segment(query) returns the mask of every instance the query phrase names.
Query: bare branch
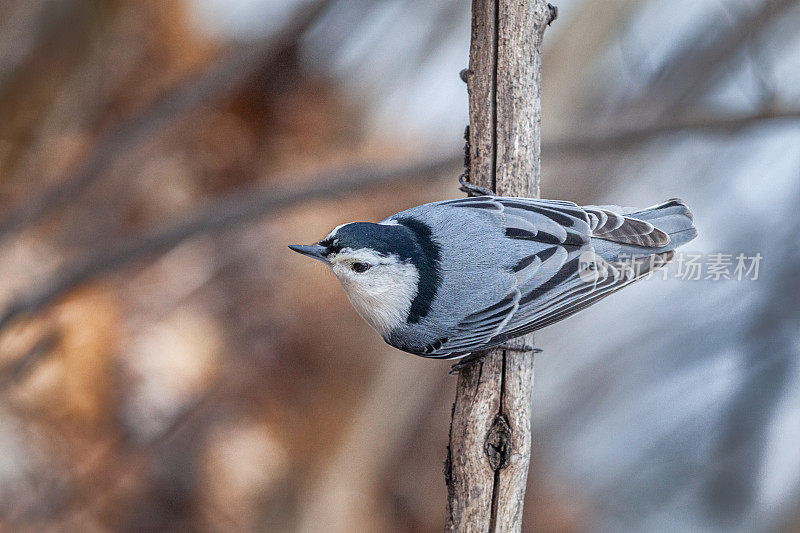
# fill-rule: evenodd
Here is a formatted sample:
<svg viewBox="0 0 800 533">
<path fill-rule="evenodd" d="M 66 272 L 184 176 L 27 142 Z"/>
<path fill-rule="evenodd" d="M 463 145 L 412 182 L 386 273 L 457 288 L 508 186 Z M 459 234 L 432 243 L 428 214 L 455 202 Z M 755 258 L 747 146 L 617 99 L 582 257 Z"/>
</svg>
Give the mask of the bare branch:
<svg viewBox="0 0 800 533">
<path fill-rule="evenodd" d="M 661 123 L 616 131 L 608 131 L 595 134 L 555 141 L 543 142 L 543 151 L 550 153 L 585 152 L 594 152 L 624 148 L 642 143 L 663 135 L 692 131 L 719 134 L 733 134 L 747 127 L 766 122 L 795 119 L 800 118 L 800 109 L 789 109 L 785 110 L 771 110 L 748 115 L 727 117 L 711 117 L 701 118 L 693 117 L 670 122 L 666 121 Z"/>
<path fill-rule="evenodd" d="M 513 2 L 506 0 L 473 0 L 470 63 L 467 76 L 470 110 L 469 146 L 469 176 L 471 184 L 493 189 L 502 196 L 539 196 L 540 156 L 542 42 L 545 29 L 555 16 L 554 10 L 545 1 Z M 531 422 L 533 382 L 533 354 L 496 349 L 476 355 L 476 362 L 459 370 L 445 470 L 448 494 L 446 531 L 520 531 L 531 450 Z M 533 343 L 530 335 L 523 342 Z"/>
<path fill-rule="evenodd" d="M 258 188 L 248 188 L 230 194 L 172 224 L 154 229 L 105 248 L 75 265 L 62 270 L 56 278 L 37 285 L 32 291 L 17 297 L 0 317 L 0 332 L 21 315 L 35 312 L 77 287 L 139 259 L 168 250 L 183 241 L 199 234 L 221 230 L 257 217 L 269 215 L 296 204 L 318 198 L 324 198 L 392 182 L 422 180 L 451 169 L 456 169 L 460 163 L 460 157 L 454 157 L 390 168 L 366 165 L 360 165 L 325 171 L 300 179 L 296 176 L 284 177 L 276 181 L 283 183 L 300 182 L 304 185 L 279 190 Z"/>
</svg>

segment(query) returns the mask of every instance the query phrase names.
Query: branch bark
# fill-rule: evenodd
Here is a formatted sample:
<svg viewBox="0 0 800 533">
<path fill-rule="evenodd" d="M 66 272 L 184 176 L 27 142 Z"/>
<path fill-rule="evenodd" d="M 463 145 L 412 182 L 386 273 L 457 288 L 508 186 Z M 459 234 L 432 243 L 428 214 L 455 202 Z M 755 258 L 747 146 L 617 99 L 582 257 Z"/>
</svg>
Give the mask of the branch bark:
<svg viewBox="0 0 800 533">
<path fill-rule="evenodd" d="M 494 189 L 498 194 L 510 196 L 539 196 L 542 40 L 545 28 L 555 18 L 555 10 L 543 1 L 515 2 L 508 0 L 473 0 L 470 67 L 466 74 L 470 101 L 470 178 L 473 183 Z M 474 364 L 459 371 L 445 472 L 448 489 L 448 515 L 446 529 L 452 531 L 520 531 L 531 447 L 531 400 L 533 388 L 533 354 L 496 349 L 488 352 Z"/>
</svg>

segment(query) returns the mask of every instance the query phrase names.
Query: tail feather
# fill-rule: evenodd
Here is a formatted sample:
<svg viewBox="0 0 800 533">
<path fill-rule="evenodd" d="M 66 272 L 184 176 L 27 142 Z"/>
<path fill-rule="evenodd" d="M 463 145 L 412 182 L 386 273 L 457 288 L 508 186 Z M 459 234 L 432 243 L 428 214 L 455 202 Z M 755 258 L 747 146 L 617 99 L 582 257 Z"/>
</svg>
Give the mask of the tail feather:
<svg viewBox="0 0 800 533">
<path fill-rule="evenodd" d="M 647 221 L 620 214 L 620 208 L 612 209 L 600 206 L 583 206 L 582 209 L 588 214 L 592 237 L 603 239 L 622 244 L 629 244 L 649 248 L 665 246 L 669 241 L 668 235 Z"/>
<path fill-rule="evenodd" d="M 672 250 L 694 239 L 697 235 L 697 231 L 693 224 L 693 215 L 686 205 L 679 198 L 674 198 L 665 202 L 637 212 L 626 214 L 627 217 L 639 219 L 650 223 L 670 236 L 670 241 L 668 245 L 658 251 Z"/>
<path fill-rule="evenodd" d="M 596 251 L 606 261 L 616 261 L 623 257 L 641 257 L 671 251 L 693 240 L 697 235 L 697 231 L 693 224 L 693 217 L 691 212 L 680 199 L 671 199 L 666 202 L 641 210 L 625 214 L 624 218 L 640 220 L 648 223 L 669 236 L 669 242 L 661 246 L 644 246 L 623 242 L 610 242 L 600 237 L 591 239 Z"/>
</svg>

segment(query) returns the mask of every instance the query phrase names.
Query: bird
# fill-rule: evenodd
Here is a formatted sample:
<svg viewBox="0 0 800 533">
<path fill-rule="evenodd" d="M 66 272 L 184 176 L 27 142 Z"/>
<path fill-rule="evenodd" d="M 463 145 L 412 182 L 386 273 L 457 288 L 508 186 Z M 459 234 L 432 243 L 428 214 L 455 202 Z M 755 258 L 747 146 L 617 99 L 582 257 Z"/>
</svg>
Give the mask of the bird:
<svg viewBox="0 0 800 533">
<path fill-rule="evenodd" d="M 512 347 L 515 339 L 566 318 L 665 266 L 674 258 L 675 250 L 697 236 L 691 211 L 677 198 L 639 211 L 614 206 L 579 205 L 568 201 L 486 195 L 427 203 L 395 214 L 379 222 L 351 222 L 337 226 L 322 240 L 312 245 L 290 245 L 289 249 L 323 262 L 339 280 L 355 310 L 388 344 L 409 353 L 430 358 L 455 359 L 496 347 Z"/>
</svg>

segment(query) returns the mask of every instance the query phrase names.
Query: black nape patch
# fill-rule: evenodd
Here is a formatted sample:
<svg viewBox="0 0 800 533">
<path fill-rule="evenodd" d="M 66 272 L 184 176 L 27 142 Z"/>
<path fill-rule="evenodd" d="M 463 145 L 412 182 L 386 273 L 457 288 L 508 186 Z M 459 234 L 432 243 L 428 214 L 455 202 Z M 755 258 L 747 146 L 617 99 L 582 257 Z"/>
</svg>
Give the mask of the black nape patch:
<svg viewBox="0 0 800 533">
<path fill-rule="evenodd" d="M 440 246 L 434 241 L 430 226 L 419 220 L 409 217 L 402 217 L 395 220 L 412 232 L 418 250 L 409 258 L 418 270 L 419 278 L 417 294 L 412 302 L 407 320 L 408 323 L 417 323 L 430 312 L 433 300 L 437 294 L 442 281 L 440 268 L 441 254 Z"/>
<path fill-rule="evenodd" d="M 413 237 L 407 229 L 396 225 L 384 225 L 368 222 L 355 222 L 341 226 L 334 236 L 323 240 L 319 244 L 327 247 L 330 252 L 338 252 L 345 248 L 357 249 L 368 248 L 383 256 L 397 255 L 401 260 L 406 261 L 410 260 L 415 248 Z"/>
</svg>

